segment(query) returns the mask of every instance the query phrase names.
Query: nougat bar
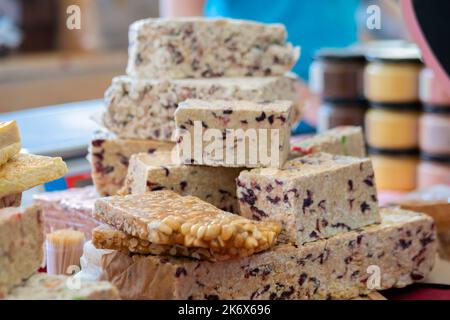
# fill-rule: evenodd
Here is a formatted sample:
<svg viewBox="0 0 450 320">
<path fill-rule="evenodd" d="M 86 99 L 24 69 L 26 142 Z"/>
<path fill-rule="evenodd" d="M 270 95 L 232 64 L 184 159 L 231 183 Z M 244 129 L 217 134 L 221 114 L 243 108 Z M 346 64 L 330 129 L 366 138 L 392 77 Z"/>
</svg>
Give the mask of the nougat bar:
<svg viewBox="0 0 450 320">
<path fill-rule="evenodd" d="M 19 153 L 21 148 L 21 143 L 19 131 L 16 121 L 10 121 L 4 122 L 0 121 L 0 166 L 5 163 L 11 158 L 15 155 Z"/>
<path fill-rule="evenodd" d="M 5 298 L 7 300 L 120 300 L 119 292 L 116 287 L 110 283 L 105 281 L 89 281 L 63 275 L 52 275 L 40 273 L 32 276 L 21 285 L 14 288 Z"/>
<path fill-rule="evenodd" d="M 227 254 L 222 255 L 219 253 L 207 248 L 190 248 L 180 245 L 162 245 L 154 244 L 136 237 L 131 236 L 121 231 L 107 225 L 101 225 L 92 230 L 92 243 L 96 248 L 100 249 L 115 250 L 127 253 L 134 253 L 146 255 L 150 254 L 155 255 L 164 255 L 188 257 L 200 260 L 218 261 L 231 259 L 233 257 Z"/>
<path fill-rule="evenodd" d="M 290 159 L 305 155 L 320 152 L 324 152 L 337 155 L 343 155 L 357 157 L 365 157 L 366 155 L 363 133 L 361 127 L 351 126 L 341 126 L 326 131 L 308 138 L 291 144 L 291 152 Z"/>
<path fill-rule="evenodd" d="M 8 208 L 0 209 L 0 298 L 6 294 L 10 288 L 17 285 L 37 271 L 43 261 L 44 225 L 43 213 L 41 208 L 37 206 L 32 206 L 27 208 Z"/>
<path fill-rule="evenodd" d="M 22 192 L 36 186 L 59 178 L 67 173 L 67 166 L 60 157 L 51 158 L 51 157 L 32 155 L 31 154 L 19 153 L 19 154 L 10 159 L 7 163 L 0 167 L 0 197 Z"/>
<path fill-rule="evenodd" d="M 231 167 L 281 167 L 288 158 L 290 151 L 290 135 L 291 131 L 290 122 L 292 110 L 292 101 L 263 101 L 257 102 L 247 101 L 203 100 L 190 99 L 181 103 L 175 113 L 175 117 L 177 128 L 177 145 L 181 163 Z"/>
<path fill-rule="evenodd" d="M 143 79 L 121 76 L 113 79 L 112 83 L 105 94 L 106 111 L 103 115 L 102 122 L 107 129 L 121 138 L 171 140 L 173 139 L 175 127 L 174 114 L 179 102 L 189 99 L 212 99 L 261 101 L 268 100 L 286 100 L 297 101 L 296 78 L 292 76 L 266 77 L 195 79 L 166 80 L 156 79 Z M 297 119 L 294 112 L 293 120 Z"/>
<path fill-rule="evenodd" d="M 115 196 L 98 199 L 95 204 L 94 214 L 97 219 L 118 229 L 129 235 L 148 241 L 154 244 L 169 245 L 179 244 L 189 248 L 207 248 L 221 255 L 240 256 L 246 256 L 270 248 L 275 242 L 280 230 L 280 224 L 272 222 L 261 222 L 252 220 L 218 209 L 212 205 L 192 196 L 181 196 L 172 191 L 162 190 L 139 195 Z"/>
<path fill-rule="evenodd" d="M 98 193 L 102 196 L 114 195 L 123 185 L 126 176 L 130 158 L 133 154 L 142 152 L 153 153 L 158 150 L 171 150 L 175 145 L 170 142 L 165 142 L 153 140 L 131 139 L 123 139 L 117 138 L 110 134 L 98 132 L 91 141 L 89 149 L 89 157 L 92 168 L 92 176 L 94 184 Z"/>
<path fill-rule="evenodd" d="M 325 153 L 318 153 L 287 161 L 283 169 L 261 168 L 242 171 L 237 180 L 237 195 L 240 202 L 240 214 L 246 217 L 261 220 L 271 219 L 281 222 L 284 230 L 283 235 L 287 241 L 300 245 L 306 242 L 328 237 L 380 221 L 373 170 L 370 159 L 333 155 Z"/>
<path fill-rule="evenodd" d="M 396 209 L 381 209 L 382 223 L 343 233 L 331 238 L 308 243 L 302 246 L 283 244 L 277 245 L 273 249 L 244 258 L 218 262 L 198 261 L 192 259 L 157 256 L 130 255 L 119 252 L 106 253 L 98 264 L 102 271 L 101 278 L 110 281 L 118 287 L 121 297 L 125 299 L 241 299 L 245 300 L 290 299 L 350 299 L 373 291 L 406 286 L 425 277 L 433 267 L 436 254 L 437 244 L 433 220 L 424 214 Z"/>
<path fill-rule="evenodd" d="M 8 207 L 17 207 L 21 205 L 22 193 L 17 193 L 15 194 L 8 195 L 6 196 L 0 197 L 0 209 Z"/>
<path fill-rule="evenodd" d="M 129 33 L 129 57 L 127 71 L 130 76 L 153 78 L 195 78 L 282 75 L 293 67 L 299 56 L 299 49 L 286 42 L 287 33 L 285 27 L 281 24 L 265 24 L 247 21 L 229 19 L 185 18 L 172 19 L 146 19 L 137 21 L 130 26 Z"/>
<path fill-rule="evenodd" d="M 235 180 L 243 168 L 210 167 L 206 166 L 194 166 L 178 164 L 172 152 L 164 151 L 158 151 L 152 154 L 136 154 L 131 157 L 127 177 L 125 183 L 125 187 L 122 194 L 141 194 L 146 192 L 166 189 L 174 191 L 182 195 L 190 195 L 195 196 L 223 210 L 234 213 L 239 213 L 239 206 L 236 194 L 236 187 Z"/>
</svg>

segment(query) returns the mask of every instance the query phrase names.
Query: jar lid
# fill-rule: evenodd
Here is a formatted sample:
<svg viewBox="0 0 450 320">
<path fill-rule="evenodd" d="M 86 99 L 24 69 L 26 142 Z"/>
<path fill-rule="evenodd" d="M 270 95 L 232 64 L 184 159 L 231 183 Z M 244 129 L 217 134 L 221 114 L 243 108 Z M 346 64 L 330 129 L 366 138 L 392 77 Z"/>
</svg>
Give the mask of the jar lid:
<svg viewBox="0 0 450 320">
<path fill-rule="evenodd" d="M 416 63 L 421 64 L 421 58 L 420 49 L 413 47 L 389 47 L 385 48 L 380 48 L 367 51 L 366 57 L 368 61 L 378 61 L 390 63 Z"/>
<path fill-rule="evenodd" d="M 323 48 L 315 52 L 314 58 L 316 60 L 328 61 L 341 62 L 358 62 L 365 63 L 366 61 L 365 54 L 361 51 L 354 48 Z"/>
<path fill-rule="evenodd" d="M 335 107 L 355 107 L 367 108 L 369 104 L 367 100 L 363 98 L 347 99 L 349 98 L 337 98 L 323 97 L 322 99 L 323 103 L 331 104 Z"/>
<path fill-rule="evenodd" d="M 402 149 L 404 150 L 398 149 L 385 149 L 372 147 L 368 146 L 368 153 L 372 155 L 376 155 L 395 156 L 418 156 L 419 154 L 419 150 L 415 148 L 411 149 Z"/>
<path fill-rule="evenodd" d="M 400 111 L 421 111 L 422 109 L 422 105 L 420 102 L 408 103 L 388 103 L 374 102 L 370 102 L 370 108 L 377 109 L 382 109 Z"/>
<path fill-rule="evenodd" d="M 433 154 L 423 153 L 423 151 L 420 155 L 421 160 L 434 162 L 445 163 L 450 164 L 450 155 L 443 155 Z"/>
<path fill-rule="evenodd" d="M 424 112 L 428 113 L 441 114 L 450 114 L 450 105 L 424 105 Z"/>
</svg>

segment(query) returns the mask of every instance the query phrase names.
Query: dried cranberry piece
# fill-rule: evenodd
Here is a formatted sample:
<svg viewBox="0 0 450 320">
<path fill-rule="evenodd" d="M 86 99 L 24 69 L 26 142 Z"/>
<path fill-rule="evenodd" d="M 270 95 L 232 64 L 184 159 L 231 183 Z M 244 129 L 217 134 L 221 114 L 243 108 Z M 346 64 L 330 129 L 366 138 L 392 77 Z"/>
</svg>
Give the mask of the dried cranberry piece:
<svg viewBox="0 0 450 320">
<path fill-rule="evenodd" d="M 180 183 L 180 187 L 182 191 L 186 191 L 185 190 L 188 184 L 187 181 L 181 181 Z"/>
<path fill-rule="evenodd" d="M 308 277 L 306 273 L 302 273 L 299 278 L 298 280 L 298 284 L 301 286 L 303 285 L 307 278 Z"/>
<path fill-rule="evenodd" d="M 365 211 L 370 210 L 370 206 L 364 201 L 360 206 L 360 209 L 362 213 L 365 213 Z"/>
<path fill-rule="evenodd" d="M 266 115 L 264 111 L 263 111 L 260 116 L 259 116 L 254 119 L 258 122 L 260 122 L 266 119 Z"/>
<path fill-rule="evenodd" d="M 348 191 L 351 191 L 349 192 L 353 191 L 353 182 L 350 178 L 350 180 L 348 180 Z"/>
<path fill-rule="evenodd" d="M 176 276 L 177 278 L 181 276 L 182 275 L 187 276 L 187 270 L 183 267 L 178 267 L 176 270 L 175 274 L 175 278 Z"/>
<path fill-rule="evenodd" d="M 312 197 L 313 195 L 312 191 L 308 190 L 307 191 L 307 198 L 304 198 L 302 208 L 304 214 L 305 212 L 305 208 L 310 207 L 313 203 Z"/>
<path fill-rule="evenodd" d="M 273 124 L 274 120 L 274 115 L 271 115 L 267 118 L 269 123 L 272 124 Z"/>
<path fill-rule="evenodd" d="M 280 201 L 281 200 L 280 197 L 276 196 L 277 197 L 272 198 L 268 196 L 266 196 L 266 198 L 270 203 L 274 204 L 278 204 Z"/>
<path fill-rule="evenodd" d="M 424 276 L 421 272 L 415 270 L 411 272 L 410 276 L 412 280 L 417 281 L 421 280 L 425 277 Z"/>
<path fill-rule="evenodd" d="M 95 147 L 99 147 L 107 140 L 101 139 L 95 139 L 97 140 L 92 140 L 91 144 L 93 144 L 91 145 Z"/>
</svg>

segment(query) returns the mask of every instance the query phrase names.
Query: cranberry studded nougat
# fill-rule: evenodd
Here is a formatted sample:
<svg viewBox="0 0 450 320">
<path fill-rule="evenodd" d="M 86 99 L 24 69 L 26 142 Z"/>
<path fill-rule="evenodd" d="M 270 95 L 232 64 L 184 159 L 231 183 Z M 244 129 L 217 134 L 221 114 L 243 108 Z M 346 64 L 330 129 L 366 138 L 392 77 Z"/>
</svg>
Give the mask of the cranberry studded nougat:
<svg viewBox="0 0 450 320">
<path fill-rule="evenodd" d="M 281 222 L 283 227 L 283 235 L 287 241 L 300 245 L 307 242 L 330 237 L 344 231 L 348 231 L 375 223 L 380 221 L 373 170 L 370 159 L 332 155 L 324 153 L 318 153 L 288 161 L 282 169 L 260 168 L 241 172 L 237 181 L 237 193 L 240 204 L 241 215 L 258 220 L 275 220 Z"/>
</svg>

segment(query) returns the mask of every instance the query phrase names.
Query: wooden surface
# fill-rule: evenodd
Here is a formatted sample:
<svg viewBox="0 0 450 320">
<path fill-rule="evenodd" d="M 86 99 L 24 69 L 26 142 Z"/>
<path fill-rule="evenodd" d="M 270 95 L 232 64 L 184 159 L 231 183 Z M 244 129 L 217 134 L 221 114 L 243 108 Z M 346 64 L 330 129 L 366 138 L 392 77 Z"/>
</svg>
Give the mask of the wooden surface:
<svg viewBox="0 0 450 320">
<path fill-rule="evenodd" d="M 106 89 L 111 82 L 112 77 L 125 73 L 125 67 L 127 59 L 127 52 L 114 52 L 110 53 L 92 53 L 67 55 L 59 54 L 26 55 L 0 60 L 0 113 L 34 107 L 77 101 L 102 98 Z"/>
</svg>

